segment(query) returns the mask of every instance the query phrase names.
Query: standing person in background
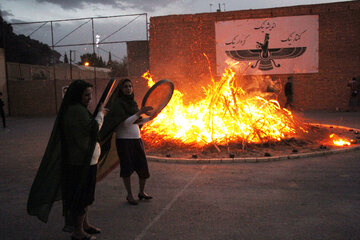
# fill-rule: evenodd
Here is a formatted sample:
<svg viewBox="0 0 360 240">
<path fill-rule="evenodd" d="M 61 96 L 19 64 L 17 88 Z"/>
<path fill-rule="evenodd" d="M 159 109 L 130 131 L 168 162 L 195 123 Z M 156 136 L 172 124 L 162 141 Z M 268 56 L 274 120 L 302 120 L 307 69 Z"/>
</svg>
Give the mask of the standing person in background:
<svg viewBox="0 0 360 240">
<path fill-rule="evenodd" d="M 6 126 L 5 112 L 3 108 L 4 107 L 4 103 L 2 99 L 2 92 L 0 92 L 0 114 L 2 118 L 3 127 L 5 130 Z"/>
<path fill-rule="evenodd" d="M 273 79 L 273 78 L 269 76 L 265 76 L 264 79 L 264 81 L 266 85 L 266 90 L 265 90 L 269 98 L 269 99 L 278 100 L 278 95 L 280 94 L 281 90 L 281 84 L 279 80 L 277 79 Z"/>
<path fill-rule="evenodd" d="M 97 238 L 89 234 L 101 233 L 101 230 L 91 225 L 88 220 L 88 206 L 93 203 L 94 197 L 96 180 L 97 162 L 100 155 L 100 146 L 97 142 L 97 135 L 103 121 L 105 110 L 103 105 L 100 107 L 99 112 L 94 119 L 87 108 L 92 97 L 92 85 L 82 80 L 76 80 L 71 84 L 66 92 L 56 119 L 50 139 L 41 163 L 30 192 L 27 208 L 29 214 L 34 215 L 44 222 L 47 222 L 49 213 L 54 202 L 58 200 L 63 200 L 63 212 L 65 216 L 70 216 L 73 218 L 74 230 L 71 236 L 71 240 L 93 240 Z"/>
<path fill-rule="evenodd" d="M 292 103 L 293 101 L 293 88 L 292 84 L 293 78 L 291 75 L 289 78 L 288 76 L 288 80 L 284 87 L 284 91 L 286 98 L 286 102 L 284 107 L 287 108 L 292 109 L 293 107 Z"/>
<path fill-rule="evenodd" d="M 350 93 L 349 106 L 349 110 L 351 111 L 355 111 L 358 104 L 359 91 L 358 90 L 359 87 L 355 77 L 354 77 L 348 82 L 347 86 L 350 87 Z"/>
<path fill-rule="evenodd" d="M 356 79 L 357 93 L 357 105 L 355 106 L 359 107 L 356 109 L 359 110 L 360 104 L 360 76 L 356 77 L 358 78 L 354 78 Z"/>
<path fill-rule="evenodd" d="M 133 172 L 136 172 L 139 178 L 139 191 L 138 196 L 139 200 L 146 199 L 152 199 L 152 197 L 144 192 L 146 180 L 150 176 L 145 152 L 142 140 L 141 139 L 139 125 L 142 125 L 153 118 L 149 117 L 142 119 L 141 115 L 145 113 L 145 114 L 149 115 L 153 107 L 144 106 L 139 110 L 138 106 L 134 98 L 134 92 L 131 80 L 127 79 L 122 79 L 113 95 L 116 97 L 110 108 L 109 114 L 105 117 L 104 124 L 99 134 L 100 140 L 107 139 L 115 132 L 116 134 L 116 144 L 117 152 L 120 163 L 120 176 L 123 180 L 127 193 L 126 201 L 132 205 L 137 205 L 138 203 L 134 198 L 132 193 L 130 176 L 131 176 Z"/>
</svg>

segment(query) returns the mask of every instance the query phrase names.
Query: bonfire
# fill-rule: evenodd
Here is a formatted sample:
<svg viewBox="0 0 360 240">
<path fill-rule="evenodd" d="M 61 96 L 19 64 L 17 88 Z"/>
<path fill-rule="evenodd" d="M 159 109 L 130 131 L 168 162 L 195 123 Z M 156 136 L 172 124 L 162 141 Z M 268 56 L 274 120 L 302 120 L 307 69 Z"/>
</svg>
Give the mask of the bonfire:
<svg viewBox="0 0 360 240">
<path fill-rule="evenodd" d="M 158 149 L 162 147 L 176 146 L 188 148 L 199 148 L 203 149 L 210 146 L 220 152 L 222 147 L 226 147 L 229 153 L 229 146 L 235 145 L 243 151 L 250 145 L 266 145 L 285 141 L 290 142 L 295 139 L 307 139 L 311 138 L 310 134 L 317 131 L 317 128 L 304 123 L 300 120 L 296 118 L 290 110 L 281 107 L 277 99 L 261 93 L 256 94 L 240 87 L 244 75 L 235 73 L 233 65 L 225 70 L 220 80 L 216 81 L 212 77 L 209 85 L 202 87 L 204 95 L 202 99 L 185 104 L 183 98 L 185 94 L 175 89 L 173 96 L 166 108 L 150 123 L 145 125 L 142 129 L 142 135 L 146 145 L 153 149 Z M 142 76 L 148 80 L 148 86 L 150 87 L 155 83 L 150 73 L 148 72 Z M 243 70 L 242 72 L 246 71 L 246 65 Z M 338 136 L 335 140 L 339 141 Z"/>
</svg>

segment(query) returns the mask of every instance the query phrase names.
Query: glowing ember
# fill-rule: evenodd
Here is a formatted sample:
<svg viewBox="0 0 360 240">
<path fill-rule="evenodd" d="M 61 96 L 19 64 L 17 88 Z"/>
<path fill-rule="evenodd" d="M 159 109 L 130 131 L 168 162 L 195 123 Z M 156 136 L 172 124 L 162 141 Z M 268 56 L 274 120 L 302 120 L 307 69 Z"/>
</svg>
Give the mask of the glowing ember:
<svg viewBox="0 0 360 240">
<path fill-rule="evenodd" d="M 329 136 L 332 141 L 334 145 L 341 146 L 347 146 L 351 145 L 351 142 L 349 140 L 340 138 L 339 136 L 333 133 L 334 134 L 332 134 Z"/>
<path fill-rule="evenodd" d="M 155 146 L 159 145 L 164 141 L 202 146 L 209 144 L 219 145 L 225 145 L 231 142 L 241 143 L 243 147 L 248 143 L 260 143 L 272 141 L 280 141 L 283 139 L 292 137 L 301 132 L 306 132 L 304 125 L 295 119 L 290 111 L 280 107 L 278 101 L 248 93 L 240 87 L 238 83 L 242 80 L 242 76 L 237 76 L 231 68 L 228 68 L 218 82 L 211 78 L 211 83 L 206 88 L 202 87 L 204 91 L 205 97 L 199 101 L 185 105 L 183 102 L 183 93 L 175 89 L 172 99 L 164 110 L 150 123 L 143 127 L 143 137 L 150 145 Z M 149 71 L 142 76 L 149 80 L 149 86 L 154 85 Z"/>
</svg>

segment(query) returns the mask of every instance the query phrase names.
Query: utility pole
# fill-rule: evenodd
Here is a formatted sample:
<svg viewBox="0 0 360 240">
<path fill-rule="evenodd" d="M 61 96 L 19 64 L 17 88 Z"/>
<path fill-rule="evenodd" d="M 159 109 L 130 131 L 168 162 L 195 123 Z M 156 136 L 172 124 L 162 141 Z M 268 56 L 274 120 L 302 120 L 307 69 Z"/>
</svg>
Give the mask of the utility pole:
<svg viewBox="0 0 360 240">
<path fill-rule="evenodd" d="M 69 60 L 70 68 L 70 80 L 72 80 L 72 50 L 70 50 L 70 62 Z"/>
<path fill-rule="evenodd" d="M 53 68 L 54 85 L 54 93 L 55 109 L 55 113 L 59 112 L 58 111 L 57 97 L 56 84 L 56 65 L 55 61 L 54 46 L 54 39 L 53 26 L 53 22 L 51 20 L 51 32 L 52 48 L 52 52 Z"/>
</svg>

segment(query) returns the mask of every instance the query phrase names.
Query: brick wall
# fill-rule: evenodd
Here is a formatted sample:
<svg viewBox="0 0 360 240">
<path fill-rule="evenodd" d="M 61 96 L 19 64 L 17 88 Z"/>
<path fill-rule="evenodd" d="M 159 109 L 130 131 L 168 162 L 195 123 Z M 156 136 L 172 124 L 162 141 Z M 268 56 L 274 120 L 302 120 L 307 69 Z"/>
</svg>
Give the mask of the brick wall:
<svg viewBox="0 0 360 240">
<path fill-rule="evenodd" d="M 259 18 L 304 15 L 319 15 L 319 72 L 314 74 L 295 74 L 293 83 L 294 93 L 294 104 L 297 109 L 304 110 L 324 110 L 347 109 L 350 91 L 346 83 L 355 76 L 360 76 L 360 1 L 345 2 L 266 9 L 209 13 L 186 15 L 175 15 L 156 17 L 151 17 L 150 22 L 149 59 L 151 72 L 156 79 L 168 78 L 174 81 L 177 89 L 195 93 L 191 98 L 201 93 L 200 85 L 205 85 L 210 80 L 209 66 L 207 60 L 203 55 L 204 52 L 209 59 L 212 74 L 216 75 L 216 61 L 215 22 L 220 21 Z M 275 78 L 280 78 L 285 85 L 288 75 L 276 75 Z M 279 99 L 282 105 L 285 98 L 282 94 Z"/>
<path fill-rule="evenodd" d="M 127 43 L 126 41 L 127 47 L 128 71 L 128 75 L 131 76 L 140 76 L 149 69 L 148 45 L 148 41 L 128 41 Z"/>
</svg>

